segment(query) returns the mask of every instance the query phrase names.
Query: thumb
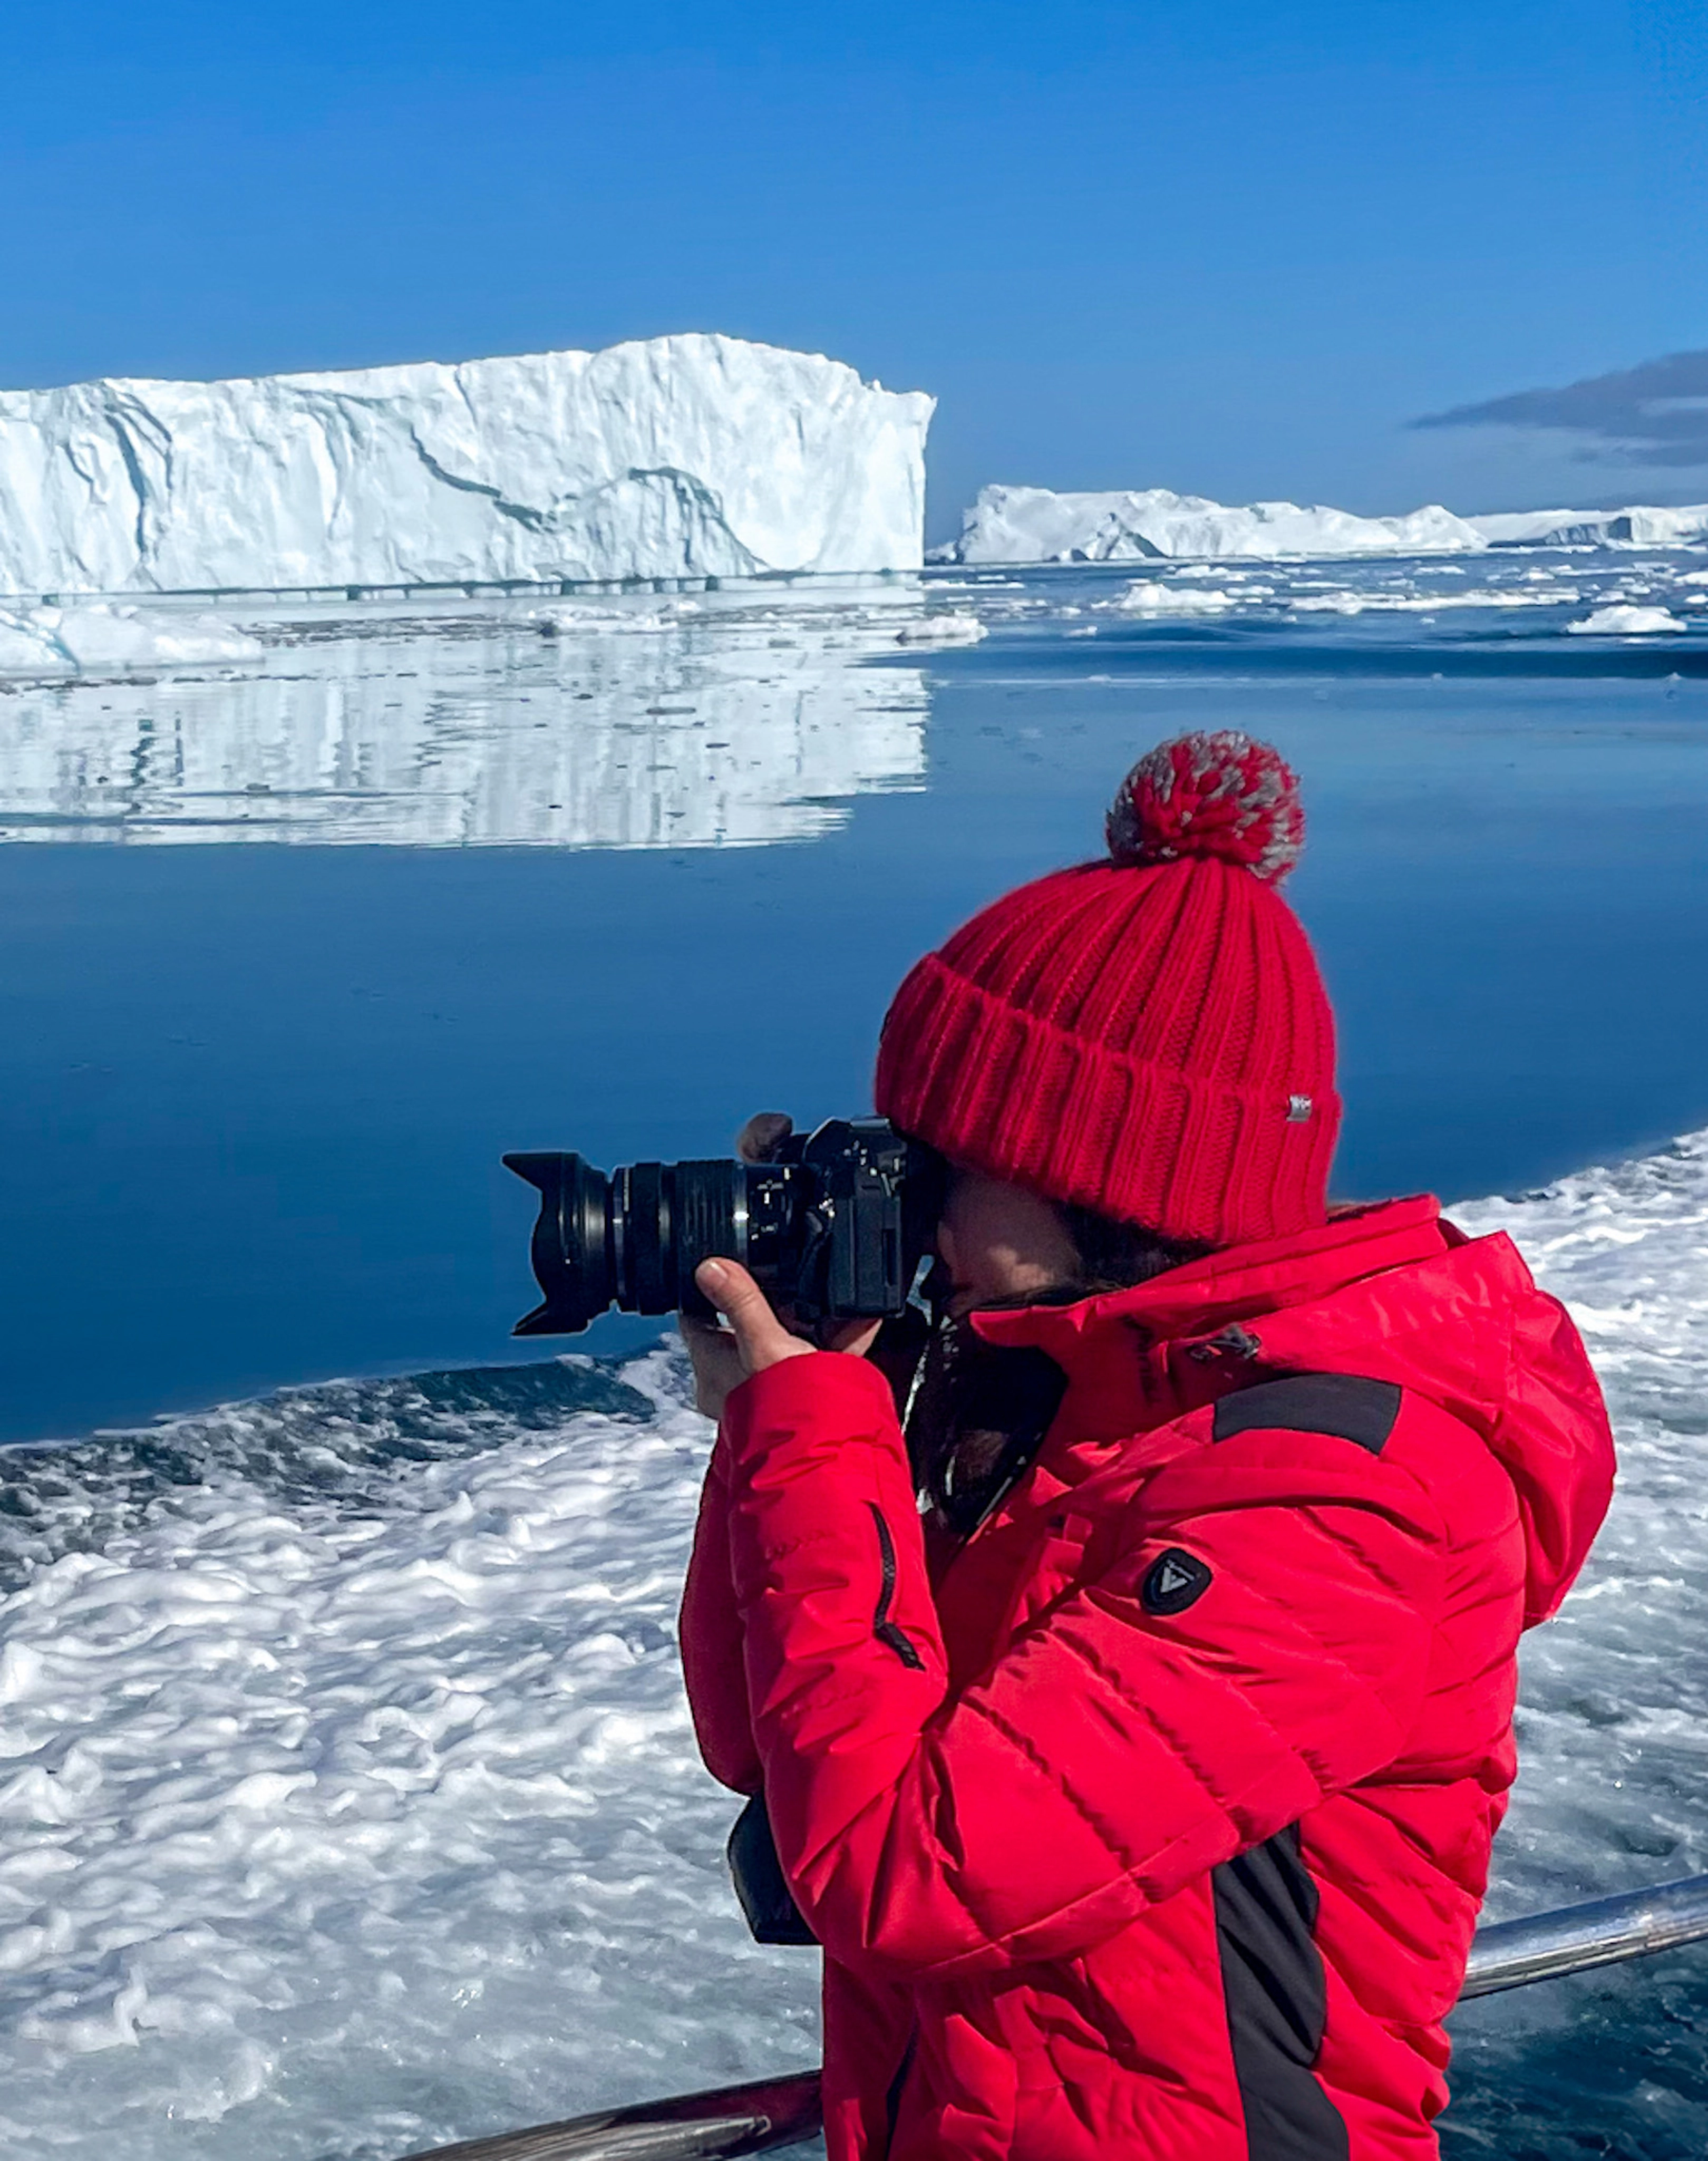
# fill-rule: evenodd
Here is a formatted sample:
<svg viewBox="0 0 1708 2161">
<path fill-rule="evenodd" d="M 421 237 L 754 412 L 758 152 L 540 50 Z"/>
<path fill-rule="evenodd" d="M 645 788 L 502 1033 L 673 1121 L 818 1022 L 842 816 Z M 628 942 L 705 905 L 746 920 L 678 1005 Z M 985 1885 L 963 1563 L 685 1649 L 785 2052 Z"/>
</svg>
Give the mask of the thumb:
<svg viewBox="0 0 1708 2161">
<path fill-rule="evenodd" d="M 704 1295 L 728 1320 L 746 1371 L 754 1374 L 784 1359 L 810 1351 L 810 1347 L 790 1335 L 780 1322 L 762 1290 L 747 1270 L 738 1263 L 724 1258 L 708 1258 L 695 1271 L 695 1283 Z"/>
</svg>

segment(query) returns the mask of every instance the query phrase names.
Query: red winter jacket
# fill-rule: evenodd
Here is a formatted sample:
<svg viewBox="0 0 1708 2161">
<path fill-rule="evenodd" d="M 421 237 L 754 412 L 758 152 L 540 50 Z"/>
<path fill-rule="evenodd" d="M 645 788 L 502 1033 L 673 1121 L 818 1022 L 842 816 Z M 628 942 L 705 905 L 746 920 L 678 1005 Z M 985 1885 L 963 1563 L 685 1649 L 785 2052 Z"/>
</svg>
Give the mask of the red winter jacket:
<svg viewBox="0 0 1708 2161">
<path fill-rule="evenodd" d="M 982 1316 L 987 1340 L 1041 1346 L 1068 1375 L 1062 1405 L 1029 1475 L 932 1581 L 900 1432 L 883 1378 L 857 1358 L 821 1353 L 773 1367 L 732 1395 L 707 1481 L 684 1608 L 684 1664 L 706 1763 L 737 1792 L 764 1791 L 783 1869 L 825 1950 L 825 2120 L 831 2158 L 966 2155 L 1028 2161 L 1386 2161 L 1433 2156 L 1455 2003 L 1514 1763 L 1512 1724 L 1518 1634 L 1559 1605 L 1606 1508 L 1613 1451 L 1599 1391 L 1575 1330 L 1502 1236 L 1467 1242 L 1421 1199 L 1348 1215 L 1305 1237 L 1239 1248 L 1079 1305 Z"/>
</svg>

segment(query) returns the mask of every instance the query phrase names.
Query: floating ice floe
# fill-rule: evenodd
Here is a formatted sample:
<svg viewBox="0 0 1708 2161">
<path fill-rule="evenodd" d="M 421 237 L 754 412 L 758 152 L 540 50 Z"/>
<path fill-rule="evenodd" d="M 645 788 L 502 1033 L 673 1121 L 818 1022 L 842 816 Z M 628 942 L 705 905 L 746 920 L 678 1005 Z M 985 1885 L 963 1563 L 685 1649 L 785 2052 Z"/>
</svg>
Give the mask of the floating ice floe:
<svg viewBox="0 0 1708 2161">
<path fill-rule="evenodd" d="M 1245 596 L 1215 588 L 1169 585 L 1155 581 L 1134 581 L 1111 606 L 1120 612 L 1146 616 L 1211 614 L 1223 612 Z"/>
<path fill-rule="evenodd" d="M 1601 634 L 1626 636 L 1687 632 L 1690 626 L 1664 607 L 1627 604 L 1612 604 L 1596 609 L 1586 618 L 1565 626 L 1570 634 Z"/>
<path fill-rule="evenodd" d="M 891 393 L 838 362 L 722 336 L 686 335 L 578 351 L 208 383 L 104 380 L 44 391 L 0 392 L 0 593 L 184 591 L 860 571 L 918 567 L 921 558 L 924 438 L 935 402 L 922 393 Z"/>
<path fill-rule="evenodd" d="M 964 515 L 962 533 L 955 543 L 932 551 L 931 560 L 966 564 L 1122 561 L 1149 558 L 1268 558 L 1473 551 L 1488 544 L 1478 530 L 1437 504 L 1399 517 L 1366 518 L 1329 507 L 1269 502 L 1235 508 L 1164 489 L 1078 493 L 997 485 L 986 487 Z"/>
<path fill-rule="evenodd" d="M 148 612 L 129 606 L 98 603 L 75 608 L 45 607 L 0 613 L 0 676 L 44 678 L 70 674 L 124 674 L 146 669 L 253 663 L 264 656 L 264 646 L 235 625 L 216 616 Z"/>
<path fill-rule="evenodd" d="M 0 2060 L 7 2155 L 122 2156 L 131 2161 L 305 2161 L 310 2155 L 381 2155 L 667 2091 L 805 2067 L 818 2047 L 813 1961 L 748 1939 L 721 1855 L 737 1802 L 700 1768 L 682 1690 L 674 1622 L 711 1430 L 688 1407 L 692 1384 L 680 1349 L 609 1372 L 586 1362 L 324 1385 L 64 1450 L 18 1451 L 0 1520 L 0 1695 L 7 1716 L 0 1802 Z M 1708 1133 L 1635 1162 L 1582 1173 L 1519 1200 L 1471 1201 L 1452 1214 L 1471 1235 L 1510 1232 L 1547 1287 L 1570 1303 L 1607 1388 L 1622 1452 L 1618 1492 L 1580 1586 L 1523 1650 L 1519 1785 L 1494 1853 L 1492 1919 L 1701 1870 L 1708 1856 L 1708 1520 L 1700 1507 L 1701 1406 L 1708 1393 Z M 1508 2127 L 1540 2044 L 1555 2062 L 1609 2029 L 1596 2000 L 1568 1986 L 1529 1992 L 1521 2019 L 1480 2005 L 1455 2021 L 1466 2131 Z M 1661 1966 L 1618 1982 L 1622 2034 L 1659 2032 L 1679 1983 Z M 1663 2095 L 1677 2152 L 1704 2150 L 1702 2102 L 1695 2091 Z"/>
<path fill-rule="evenodd" d="M 976 617 L 967 614 L 942 613 L 924 615 L 905 623 L 894 633 L 896 643 L 907 645 L 936 644 L 973 644 L 987 636 L 987 627 Z"/>
<path fill-rule="evenodd" d="M 1508 609 L 1565 605 L 1576 602 L 1580 596 L 1575 588 L 1543 590 L 1528 586 L 1508 591 L 1467 591 L 1423 594 L 1394 592 L 1340 591 L 1291 596 L 1287 604 L 1294 613 L 1326 612 L 1351 616 L 1369 612 L 1432 614 L 1462 609 Z"/>
</svg>

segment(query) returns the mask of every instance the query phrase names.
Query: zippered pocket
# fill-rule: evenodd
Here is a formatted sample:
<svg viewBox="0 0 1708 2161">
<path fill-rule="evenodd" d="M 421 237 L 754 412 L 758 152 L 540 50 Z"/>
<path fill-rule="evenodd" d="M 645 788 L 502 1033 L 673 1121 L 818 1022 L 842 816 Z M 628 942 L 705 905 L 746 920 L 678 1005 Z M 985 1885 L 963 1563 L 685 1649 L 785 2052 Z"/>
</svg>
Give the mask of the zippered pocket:
<svg viewBox="0 0 1708 2161">
<path fill-rule="evenodd" d="M 892 1650 L 909 1669 L 924 1671 L 925 1663 L 919 1650 L 897 1622 L 889 1618 L 896 1585 L 897 1565 L 894 1544 L 891 1530 L 877 1503 L 869 1502 L 877 1531 L 881 1567 L 881 1588 L 873 1622 L 874 1637 Z"/>
<path fill-rule="evenodd" d="M 914 2065 L 919 2039 L 919 2028 L 917 2016 L 909 2030 L 902 2055 L 886 2092 L 886 2155 L 893 2145 L 898 2126 L 903 2095 Z"/>
</svg>

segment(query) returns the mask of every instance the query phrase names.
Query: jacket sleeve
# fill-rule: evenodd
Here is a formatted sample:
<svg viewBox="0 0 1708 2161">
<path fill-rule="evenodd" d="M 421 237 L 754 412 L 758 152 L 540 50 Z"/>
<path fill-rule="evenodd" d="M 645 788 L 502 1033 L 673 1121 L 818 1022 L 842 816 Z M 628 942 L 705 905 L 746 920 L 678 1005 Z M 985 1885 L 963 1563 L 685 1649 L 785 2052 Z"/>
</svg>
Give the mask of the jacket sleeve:
<svg viewBox="0 0 1708 2161">
<path fill-rule="evenodd" d="M 854 1357 L 822 1354 L 783 1362 L 738 1388 L 727 1409 L 730 1550 L 755 1739 L 779 1857 L 801 1908 L 827 1950 L 848 1962 L 936 1976 L 1080 1954 L 1214 1866 L 1274 1835 L 1318 1801 L 1393 1762 L 1422 1700 L 1445 1537 L 1429 1496 L 1409 1474 L 1335 1436 L 1255 1431 L 1185 1453 L 1152 1478 L 1105 1571 L 1067 1588 L 973 1685 L 950 1695 L 902 1437 L 883 1381 Z M 1145 1598 L 1146 1577 L 1170 1547 L 1208 1568 L 1209 1581 L 1190 1603 Z"/>
<path fill-rule="evenodd" d="M 763 1777 L 753 1737 L 743 1659 L 743 1628 L 735 1598 L 731 1562 L 729 1445 L 721 1426 L 706 1473 L 679 1622 L 685 1679 L 701 1757 L 714 1777 L 738 1793 L 750 1795 L 759 1791 Z"/>
</svg>

